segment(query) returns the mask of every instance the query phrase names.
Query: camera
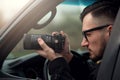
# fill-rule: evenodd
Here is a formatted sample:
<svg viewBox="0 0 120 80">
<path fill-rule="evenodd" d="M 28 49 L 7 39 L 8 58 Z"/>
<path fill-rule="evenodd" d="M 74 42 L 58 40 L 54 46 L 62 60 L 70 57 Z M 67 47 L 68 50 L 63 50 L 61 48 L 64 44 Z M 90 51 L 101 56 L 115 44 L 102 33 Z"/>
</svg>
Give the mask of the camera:
<svg viewBox="0 0 120 80">
<path fill-rule="evenodd" d="M 24 34 L 24 36 L 23 45 L 24 49 L 29 50 L 42 50 L 41 46 L 39 45 L 37 40 L 38 38 L 42 38 L 48 46 L 52 48 L 54 51 L 59 53 L 60 52 L 63 50 L 65 41 L 65 36 L 64 38 L 61 34 L 52 36 L 53 35 L 45 34 Z"/>
</svg>

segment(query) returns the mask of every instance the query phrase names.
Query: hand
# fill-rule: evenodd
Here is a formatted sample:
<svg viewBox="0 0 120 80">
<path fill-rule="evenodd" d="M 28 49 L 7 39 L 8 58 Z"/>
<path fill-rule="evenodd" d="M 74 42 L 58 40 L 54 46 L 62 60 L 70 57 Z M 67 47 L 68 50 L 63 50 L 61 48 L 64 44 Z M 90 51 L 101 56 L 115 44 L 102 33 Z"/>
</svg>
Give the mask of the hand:
<svg viewBox="0 0 120 80">
<path fill-rule="evenodd" d="M 63 56 L 69 64 L 69 62 L 70 62 L 73 56 L 73 54 L 71 54 L 70 50 L 70 46 L 69 42 L 68 35 L 62 31 L 58 32 L 54 32 L 52 33 L 53 37 L 55 35 L 61 34 L 64 38 L 65 36 L 65 41 L 64 50 L 60 53 L 59 54 Z"/>
<path fill-rule="evenodd" d="M 64 37 L 65 37 L 65 41 L 64 50 L 60 53 L 55 53 L 55 52 L 52 48 L 48 47 L 46 43 L 40 38 L 38 40 L 39 45 L 41 46 L 43 50 L 39 50 L 38 53 L 42 56 L 52 61 L 53 60 L 59 57 L 64 57 L 68 63 L 70 62 L 73 56 L 70 51 L 69 39 L 68 38 L 67 34 L 66 34 L 62 31 L 58 32 L 54 32 L 53 31 L 52 36 L 60 34 Z"/>
<path fill-rule="evenodd" d="M 47 46 L 47 44 L 40 38 L 38 38 L 38 42 L 39 44 L 42 48 L 42 50 L 38 50 L 37 52 L 42 56 L 45 58 L 49 59 L 51 61 L 59 57 L 61 57 L 63 56 L 58 54 L 60 53 L 55 53 L 53 49 Z"/>
</svg>

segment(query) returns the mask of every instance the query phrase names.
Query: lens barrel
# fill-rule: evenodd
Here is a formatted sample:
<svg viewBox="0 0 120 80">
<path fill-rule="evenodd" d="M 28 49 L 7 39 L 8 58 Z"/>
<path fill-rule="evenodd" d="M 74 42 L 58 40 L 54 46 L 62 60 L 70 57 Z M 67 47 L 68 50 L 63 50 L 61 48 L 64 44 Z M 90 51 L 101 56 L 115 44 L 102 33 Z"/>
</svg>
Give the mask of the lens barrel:
<svg viewBox="0 0 120 80">
<path fill-rule="evenodd" d="M 54 35 L 54 36 L 46 34 L 25 34 L 24 36 L 23 45 L 24 49 L 29 50 L 38 50 L 42 49 L 40 45 L 39 45 L 37 40 L 38 38 L 42 38 L 48 46 L 52 48 L 55 52 L 61 52 L 63 49 L 65 41 L 65 39 L 62 35 L 58 34 L 60 35 Z"/>
</svg>

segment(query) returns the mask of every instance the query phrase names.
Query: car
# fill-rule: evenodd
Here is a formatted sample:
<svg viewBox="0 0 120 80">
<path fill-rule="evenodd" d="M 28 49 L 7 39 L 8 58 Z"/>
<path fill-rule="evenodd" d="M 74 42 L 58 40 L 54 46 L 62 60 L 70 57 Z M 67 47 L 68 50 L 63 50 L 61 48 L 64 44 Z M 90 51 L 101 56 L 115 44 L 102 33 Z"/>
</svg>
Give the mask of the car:
<svg viewBox="0 0 120 80">
<path fill-rule="evenodd" d="M 81 28 L 82 26 L 79 18 L 80 14 L 84 8 L 90 4 L 100 0 L 48 0 L 1 0 L 0 5 L 0 19 L 1 17 L 0 24 L 0 80 L 4 79 L 7 80 L 13 80 L 20 79 L 24 80 L 28 79 L 32 79 L 48 80 L 47 72 L 46 68 L 47 69 L 46 63 L 47 65 L 47 60 L 38 54 L 37 54 L 36 50 L 28 50 L 24 49 L 24 44 L 25 34 L 37 34 L 39 35 L 50 34 L 54 31 L 60 31 L 62 30 L 68 34 L 70 38 L 70 41 L 71 49 L 74 50 L 78 51 L 81 55 L 87 50 L 83 48 L 78 43 L 82 42 L 81 41 L 82 35 Z M 120 71 L 119 66 L 120 68 L 119 59 L 120 59 L 119 54 L 119 40 L 120 34 L 119 30 L 120 22 L 119 24 L 120 14 L 120 9 L 114 26 L 111 37 L 104 55 L 102 64 L 101 64 L 97 79 L 100 80 L 118 80 L 120 79 L 119 75 Z M 119 4 L 119 0 L 113 0 L 117 4 Z M 113 42 L 117 44 L 112 45 Z M 109 55 L 105 53 L 110 53 Z M 113 1 L 112 0 L 108 0 L 111 1 Z M 113 46 L 114 48 L 111 47 Z"/>
</svg>

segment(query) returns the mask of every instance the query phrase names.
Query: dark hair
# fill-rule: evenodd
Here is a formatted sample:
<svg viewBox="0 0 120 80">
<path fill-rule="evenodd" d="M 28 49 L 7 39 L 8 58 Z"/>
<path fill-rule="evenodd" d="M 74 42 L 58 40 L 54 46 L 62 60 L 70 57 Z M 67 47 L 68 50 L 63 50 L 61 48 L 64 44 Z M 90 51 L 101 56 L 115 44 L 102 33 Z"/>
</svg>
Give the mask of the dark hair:
<svg viewBox="0 0 120 80">
<path fill-rule="evenodd" d="M 91 12 L 92 16 L 95 17 L 104 16 L 112 20 L 113 22 L 115 20 L 117 13 L 119 9 L 119 6 L 114 4 L 113 2 L 103 1 L 98 1 L 100 2 L 96 2 L 86 7 L 81 14 L 80 18 L 82 22 L 83 20 L 83 19 L 87 14 Z"/>
</svg>

